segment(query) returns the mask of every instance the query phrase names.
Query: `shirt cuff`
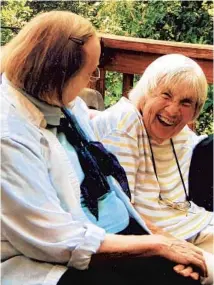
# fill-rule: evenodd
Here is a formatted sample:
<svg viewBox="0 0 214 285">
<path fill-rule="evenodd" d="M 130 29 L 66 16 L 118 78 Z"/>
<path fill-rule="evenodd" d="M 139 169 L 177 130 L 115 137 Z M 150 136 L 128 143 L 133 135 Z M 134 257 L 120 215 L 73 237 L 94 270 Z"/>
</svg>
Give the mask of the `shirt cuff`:
<svg viewBox="0 0 214 285">
<path fill-rule="evenodd" d="M 82 243 L 79 244 L 72 252 L 72 254 L 67 266 L 77 268 L 75 269 L 83 270 L 87 269 L 89 265 L 91 259 L 91 255 L 95 253 L 96 253 L 100 246 L 100 244 L 104 241 L 106 233 L 104 229 L 100 228 L 95 225 L 91 224 L 85 224 L 86 231 L 85 236 Z"/>
</svg>

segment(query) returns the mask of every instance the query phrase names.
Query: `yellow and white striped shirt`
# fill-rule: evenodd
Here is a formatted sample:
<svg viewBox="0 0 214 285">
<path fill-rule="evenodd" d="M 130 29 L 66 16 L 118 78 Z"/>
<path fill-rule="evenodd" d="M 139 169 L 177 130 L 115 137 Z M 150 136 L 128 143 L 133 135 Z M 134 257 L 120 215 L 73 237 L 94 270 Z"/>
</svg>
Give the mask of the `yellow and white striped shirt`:
<svg viewBox="0 0 214 285">
<path fill-rule="evenodd" d="M 189 239 L 198 233 L 209 224 L 213 214 L 198 206 L 191 202 L 191 208 L 187 211 L 189 212 L 171 208 L 168 206 L 160 203 L 159 195 L 160 193 L 162 198 L 168 199 L 174 202 L 185 201 L 185 194 L 183 186 L 171 145 L 169 140 L 164 141 L 162 144 L 158 144 L 151 140 L 152 149 L 154 156 L 157 171 L 158 181 L 156 177 L 151 157 L 151 152 L 148 139 L 141 116 L 137 109 L 132 105 L 128 99 L 122 98 L 118 103 L 101 113 L 92 120 L 92 124 L 97 137 L 106 147 L 110 151 L 115 154 L 126 171 L 132 195 L 132 200 L 137 211 L 149 219 L 154 223 L 179 238 Z M 186 126 L 178 135 L 173 138 L 174 145 L 179 164 L 187 190 L 188 190 L 188 178 L 193 147 L 207 136 L 198 136 Z"/>
</svg>

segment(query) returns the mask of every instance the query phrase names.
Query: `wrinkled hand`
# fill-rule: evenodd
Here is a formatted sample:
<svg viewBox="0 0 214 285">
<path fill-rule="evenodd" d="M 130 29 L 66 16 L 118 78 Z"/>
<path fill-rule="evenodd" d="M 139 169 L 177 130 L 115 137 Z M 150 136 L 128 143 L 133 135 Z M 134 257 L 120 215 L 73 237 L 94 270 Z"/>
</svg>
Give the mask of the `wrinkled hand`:
<svg viewBox="0 0 214 285">
<path fill-rule="evenodd" d="M 205 262 L 202 251 L 192 244 L 186 241 L 177 239 L 172 237 L 161 236 L 153 235 L 159 238 L 159 246 L 158 251 L 160 255 L 174 262 L 179 263 L 174 268 L 175 271 L 180 274 L 187 277 L 188 275 L 194 279 L 199 279 L 199 274 L 207 278 L 207 270 Z"/>
<path fill-rule="evenodd" d="M 181 275 L 185 277 L 190 277 L 195 280 L 198 280 L 199 278 L 200 277 L 198 272 L 194 271 L 193 267 L 180 264 L 177 265 L 173 267 L 174 271 Z M 143 219 L 146 223 L 147 226 L 151 231 L 154 234 L 162 235 L 169 238 L 174 238 L 173 235 L 168 232 L 160 227 L 159 227 L 154 224 L 146 217 L 142 214 L 141 215 Z"/>
</svg>

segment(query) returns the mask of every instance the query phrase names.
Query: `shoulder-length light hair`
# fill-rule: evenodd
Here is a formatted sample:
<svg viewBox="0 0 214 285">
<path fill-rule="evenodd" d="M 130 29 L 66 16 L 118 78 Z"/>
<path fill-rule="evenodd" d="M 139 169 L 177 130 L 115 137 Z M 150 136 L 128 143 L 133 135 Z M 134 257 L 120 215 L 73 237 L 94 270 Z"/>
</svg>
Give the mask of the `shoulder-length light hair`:
<svg viewBox="0 0 214 285">
<path fill-rule="evenodd" d="M 155 96 L 154 91 L 160 84 L 168 87 L 183 83 L 185 83 L 189 90 L 193 90 L 195 103 L 195 113 L 192 119 L 193 120 L 197 118 L 206 100 L 207 96 L 207 81 L 204 73 L 199 65 L 193 60 L 183 55 L 179 54 L 169 54 L 160 57 L 151 63 L 146 69 L 141 78 L 134 88 L 130 91 L 129 95 L 129 99 L 137 106 L 149 96 Z"/>
<path fill-rule="evenodd" d="M 95 30 L 90 22 L 86 19 L 73 13 L 65 11 L 53 11 L 39 14 L 29 22 L 25 26 L 3 49 L 2 64 L 2 68 L 1 72 L 5 72 L 8 79 L 17 87 L 23 90 L 32 96 L 45 101 L 50 104 L 62 104 L 62 92 L 65 85 L 69 79 L 75 75 L 81 68 L 84 63 L 85 56 L 83 46 L 87 39 L 95 34 Z"/>
</svg>

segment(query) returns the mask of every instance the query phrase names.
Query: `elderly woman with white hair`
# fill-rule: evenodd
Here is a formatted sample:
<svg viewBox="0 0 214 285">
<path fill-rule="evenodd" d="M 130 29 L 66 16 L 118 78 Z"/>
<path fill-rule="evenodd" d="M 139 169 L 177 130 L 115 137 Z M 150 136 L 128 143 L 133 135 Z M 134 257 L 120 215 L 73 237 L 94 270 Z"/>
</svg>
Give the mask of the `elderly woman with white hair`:
<svg viewBox="0 0 214 285">
<path fill-rule="evenodd" d="M 126 172 L 132 194 L 132 201 L 136 210 L 145 218 L 152 227 L 162 228 L 169 234 L 181 239 L 188 240 L 205 251 L 213 261 L 213 213 L 202 207 L 197 206 L 189 197 L 188 180 L 191 159 L 194 147 L 202 141 L 206 140 L 207 136 L 198 136 L 186 126 L 195 119 L 199 114 L 206 99 L 207 93 L 207 83 L 204 73 L 198 64 L 191 59 L 179 54 L 171 54 L 160 57 L 150 64 L 136 86 L 130 91 L 129 99 L 123 98 L 115 105 L 96 116 L 92 121 L 96 135 L 106 148 L 116 155 Z"/>
</svg>

